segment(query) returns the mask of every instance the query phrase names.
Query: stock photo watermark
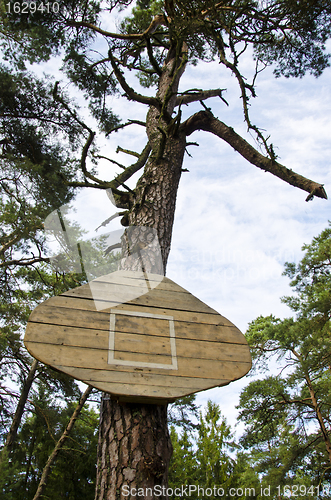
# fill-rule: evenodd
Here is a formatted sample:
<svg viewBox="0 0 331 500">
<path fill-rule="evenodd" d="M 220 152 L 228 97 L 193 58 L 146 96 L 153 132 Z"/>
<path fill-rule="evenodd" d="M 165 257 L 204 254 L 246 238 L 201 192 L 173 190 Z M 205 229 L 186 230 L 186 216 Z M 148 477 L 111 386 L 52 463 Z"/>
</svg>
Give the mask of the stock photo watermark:
<svg viewBox="0 0 331 500">
<path fill-rule="evenodd" d="M 328 498 L 331 494 L 331 485 L 317 486 L 310 486 L 295 484 L 289 485 L 280 485 L 271 487 L 271 485 L 257 487 L 259 488 L 249 487 L 225 488 L 220 486 L 204 487 L 197 485 L 183 485 L 174 488 L 156 485 L 152 488 L 141 488 L 131 487 L 128 485 L 124 485 L 121 490 L 124 497 L 140 497 L 144 498 L 149 496 L 154 497 L 168 496 L 170 498 L 184 498 L 197 497 L 202 498 L 221 497 L 231 497 L 236 498 L 245 496 L 254 498 L 258 495 L 262 497 L 270 497 L 276 495 L 279 497 L 305 497 L 309 496 L 314 497 L 323 496 Z"/>
</svg>

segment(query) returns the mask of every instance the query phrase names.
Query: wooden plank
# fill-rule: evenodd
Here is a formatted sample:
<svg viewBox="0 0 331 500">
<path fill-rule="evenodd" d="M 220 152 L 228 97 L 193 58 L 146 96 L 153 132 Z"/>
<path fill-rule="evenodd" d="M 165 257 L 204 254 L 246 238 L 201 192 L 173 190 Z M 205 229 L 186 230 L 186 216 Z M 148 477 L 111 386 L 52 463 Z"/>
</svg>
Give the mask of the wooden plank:
<svg viewBox="0 0 331 500">
<path fill-rule="evenodd" d="M 231 344 L 211 343 L 207 341 L 200 341 L 189 339 L 176 339 L 176 346 L 177 358 L 206 359 L 221 361 L 228 360 L 250 362 L 250 355 L 245 345 L 236 344 L 236 345 Z M 141 340 L 141 336 L 130 334 L 116 334 L 115 341 L 115 351 L 121 351 L 131 353 L 145 353 L 152 354 L 156 352 L 165 352 L 163 353 L 171 358 L 170 343 L 161 342 L 154 339 L 143 342 Z"/>
<path fill-rule="evenodd" d="M 132 384 L 128 384 L 128 385 L 112 383 L 111 386 L 114 394 L 128 395 L 132 397 L 136 396 L 138 401 L 138 397 L 155 398 L 165 398 L 169 400 L 173 400 L 182 397 L 183 392 L 183 388 L 155 387 L 156 386 L 146 385 L 140 384 L 136 386 Z M 110 384 L 106 383 L 98 382 L 98 388 L 103 391 L 109 392 Z M 193 386 L 188 394 L 195 392 Z"/>
<path fill-rule="evenodd" d="M 121 351 L 131 353 L 144 353 L 148 354 L 161 353 L 166 356 L 170 358 L 171 363 L 171 354 L 170 337 L 156 337 L 144 336 L 135 334 L 119 333 L 115 332 L 115 346 L 114 351 Z"/>
<path fill-rule="evenodd" d="M 51 366 L 58 365 L 65 365 L 72 366 L 74 361 L 74 366 L 80 368 L 88 367 L 95 369 L 126 371 L 121 364 L 108 365 L 108 350 L 100 351 L 96 349 L 92 355 L 89 349 L 51 344 L 41 344 L 25 341 L 30 353 L 39 360 L 41 354 L 45 360 L 46 358 Z M 168 376 L 177 376 L 181 374 L 188 377 L 209 378 L 212 372 L 213 378 L 222 379 L 231 379 L 240 378 L 241 374 L 246 373 L 250 365 L 250 362 L 234 361 L 221 361 L 200 359 L 184 358 L 178 357 L 178 370 L 169 370 Z M 166 364 L 166 357 L 158 354 L 150 355 L 135 353 L 135 360 L 139 360 L 142 364 L 146 362 L 155 363 L 156 358 L 158 363 Z M 140 370 L 152 373 L 164 374 L 165 368 L 144 368 Z M 127 353 L 117 352 L 115 357 L 120 360 Z M 138 368 L 132 369 L 138 371 Z"/>
<path fill-rule="evenodd" d="M 233 325 L 226 326 L 220 325 L 201 324 L 193 322 L 183 321 L 176 319 L 175 326 L 176 338 L 196 339 L 209 341 L 238 343 L 247 345 L 247 342 L 240 331 Z M 136 317 L 125 317 L 118 314 L 116 317 L 116 331 L 126 333 L 136 333 L 148 335 L 152 335 L 169 336 L 169 327 L 166 321 L 156 319 L 152 322 L 144 321 L 146 322 L 137 321 Z"/>
<path fill-rule="evenodd" d="M 50 344 L 54 344 L 68 346 L 82 347 L 94 349 L 108 349 L 109 335 L 109 330 L 95 330 L 84 328 L 70 327 L 47 324 L 43 324 L 41 329 L 40 323 L 32 323 L 28 325 L 25 341 L 28 342 L 33 341 L 31 342 Z"/>
<path fill-rule="evenodd" d="M 156 287 L 160 290 L 172 291 L 173 292 L 179 291 L 181 292 L 190 293 L 185 289 L 177 284 L 176 284 L 166 277 L 163 276 L 162 280 L 160 282 L 160 275 L 155 275 L 147 274 L 147 282 L 144 278 L 138 277 L 136 273 L 130 273 L 128 271 L 126 275 L 121 275 L 114 273 L 113 274 L 100 277 L 94 280 L 94 282 L 107 283 L 111 283 L 120 285 L 131 286 L 145 287 L 149 288 L 149 286 Z"/>
<path fill-rule="evenodd" d="M 93 304 L 93 309 L 88 309 L 84 304 L 86 301 L 88 306 L 92 301 L 79 300 L 74 299 L 73 307 L 66 307 L 71 301 L 61 296 L 53 297 L 54 301 L 47 301 L 36 308 L 32 313 L 29 319 L 29 322 L 51 323 L 61 325 L 76 326 L 83 325 L 87 327 L 98 329 L 109 329 L 109 316 L 111 308 L 106 311 L 96 311 Z M 202 313 L 193 313 L 173 311 L 160 308 L 156 308 L 133 306 L 130 304 L 123 304 L 114 308 L 114 309 L 120 312 L 122 310 L 136 312 L 142 311 L 154 314 L 172 315 L 177 323 L 182 322 L 186 323 L 185 329 L 192 323 L 192 329 L 199 329 L 200 324 L 214 325 L 218 327 L 229 327 L 238 331 L 237 337 L 242 337 L 241 332 L 230 322 L 225 320 L 222 316 L 218 315 Z"/>
<path fill-rule="evenodd" d="M 89 383 L 100 390 L 116 395 L 118 394 L 122 395 L 135 396 L 156 397 L 160 399 L 160 403 L 163 399 L 172 400 L 195 392 L 204 390 L 212 386 L 222 386 L 227 385 L 231 380 L 225 379 L 221 380 L 217 379 L 190 379 L 186 377 L 167 377 L 166 381 L 167 385 L 164 387 L 165 378 L 155 375 L 148 377 L 138 378 L 136 374 L 123 373 L 115 371 L 107 373 L 107 378 L 104 377 L 104 372 L 100 370 L 94 370 L 78 369 L 57 364 L 54 368 L 67 373 L 87 383 Z"/>
<path fill-rule="evenodd" d="M 42 304 L 35 309 L 30 316 L 29 323 L 35 323 L 61 325 L 66 326 L 79 327 L 83 325 L 87 328 L 98 330 L 109 330 L 109 320 L 110 316 L 109 313 L 94 311 L 79 310 L 68 308 L 64 308 L 50 307 L 46 304 Z"/>
<path fill-rule="evenodd" d="M 198 299 L 186 292 L 178 291 L 174 299 L 173 291 L 164 290 L 160 290 L 156 287 L 147 293 L 145 293 L 129 302 L 130 302 L 136 305 L 142 305 L 150 307 L 160 307 L 166 309 L 168 308 L 174 310 L 201 312 L 218 315 L 217 311 L 211 308 Z M 63 295 L 103 301 L 107 295 L 107 290 L 104 283 L 100 283 L 94 282 L 93 296 L 89 286 L 85 285 L 66 292 Z M 126 302 L 127 304 L 127 293 L 125 293 L 125 286 L 123 286 L 123 290 L 115 290 L 119 303 Z M 114 305 L 114 301 L 113 300 L 109 302 Z M 129 293 L 130 287 L 127 287 Z"/>
<path fill-rule="evenodd" d="M 77 309 L 107 313 L 113 308 L 118 309 L 122 309 L 136 311 L 141 311 L 143 306 L 148 311 L 155 311 L 156 314 L 169 314 L 169 310 L 161 307 L 150 307 L 142 305 L 136 305 L 132 302 L 127 304 L 120 304 L 113 302 L 108 302 L 104 301 L 107 306 L 101 311 L 96 309 L 93 298 L 80 298 L 73 295 L 62 295 L 53 297 L 39 306 L 58 307 Z M 181 314 L 184 318 L 193 318 L 193 321 L 214 324 L 221 324 L 232 326 L 232 323 L 220 314 L 215 312 L 212 314 L 195 312 L 193 317 L 190 312 L 182 311 Z"/>
<path fill-rule="evenodd" d="M 82 368 L 70 367 L 62 365 L 57 365 L 57 369 L 61 371 L 67 371 L 67 373 L 80 379 L 89 382 L 107 382 L 112 383 L 112 382 L 128 384 L 132 383 L 138 385 L 141 383 L 149 383 L 155 386 L 163 387 L 165 379 L 163 375 L 149 373 L 135 372 L 119 372 L 115 370 L 108 371 L 86 368 Z M 167 377 L 166 381 L 169 387 L 179 387 L 190 390 L 194 387 L 198 390 L 203 390 L 205 387 L 216 386 L 220 383 L 219 379 L 207 378 L 193 378 L 181 376 L 176 377 Z M 222 385 L 227 384 L 232 380 L 224 379 Z"/>
<path fill-rule="evenodd" d="M 58 319 L 55 314 L 46 315 L 50 323 L 44 323 L 41 330 L 39 322 L 29 321 L 26 333 L 25 340 L 32 340 L 32 338 L 39 342 L 48 342 L 47 338 L 51 336 L 55 337 L 67 335 L 81 337 L 81 341 L 80 345 L 85 345 L 88 347 L 93 347 L 93 337 L 105 339 L 108 343 L 109 333 L 109 314 L 100 324 L 96 324 L 92 321 L 85 321 L 86 329 L 76 325 L 81 323 L 81 317 L 74 316 L 72 323 L 77 323 L 72 326 L 64 326 L 71 323 L 68 319 L 61 316 Z M 175 332 L 176 340 L 183 339 L 191 341 L 197 340 L 207 342 L 216 343 L 212 348 L 217 348 L 217 343 L 229 344 L 247 345 L 247 341 L 236 327 L 227 327 L 212 325 L 198 325 L 194 323 L 188 323 L 180 321 L 175 321 Z M 146 331 L 136 321 L 137 331 L 137 335 L 144 335 L 154 337 L 164 337 L 169 338 L 169 321 L 155 320 L 157 325 L 166 323 L 156 331 L 153 330 L 153 323 L 146 322 Z M 132 327 L 127 329 L 124 321 L 116 322 L 116 338 L 118 334 L 130 334 L 135 333 L 134 324 L 135 322 L 133 317 L 133 321 L 128 321 L 128 326 Z"/>
<path fill-rule="evenodd" d="M 31 342 L 50 345 L 58 345 L 105 351 L 109 352 L 109 333 L 101 331 L 95 335 L 91 335 L 91 331 L 86 329 L 65 327 L 56 330 L 53 325 L 45 325 L 42 330 L 38 326 L 35 331 L 30 330 L 30 336 L 26 338 L 26 342 Z M 194 340 L 190 339 L 176 339 L 177 358 L 205 359 L 211 359 L 219 361 L 239 361 L 250 362 L 250 355 L 245 345 L 241 344 L 221 343 Z M 116 333 L 115 338 L 115 347 L 114 352 L 128 353 L 129 355 L 138 353 L 142 354 L 153 355 L 157 353 L 162 353 L 163 359 L 169 358 L 165 363 L 171 363 L 171 358 L 170 339 L 163 337 L 153 337 L 131 334 Z M 130 359 L 127 357 L 119 359 Z M 52 337 L 48 333 L 53 333 Z M 28 339 L 33 337 L 33 341 Z"/>
</svg>

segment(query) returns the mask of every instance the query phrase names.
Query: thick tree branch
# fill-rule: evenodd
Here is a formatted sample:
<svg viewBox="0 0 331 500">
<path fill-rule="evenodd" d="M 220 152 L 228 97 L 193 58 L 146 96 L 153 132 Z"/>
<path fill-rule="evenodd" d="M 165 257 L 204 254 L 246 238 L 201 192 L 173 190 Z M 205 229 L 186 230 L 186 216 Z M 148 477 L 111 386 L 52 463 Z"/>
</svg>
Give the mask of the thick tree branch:
<svg viewBox="0 0 331 500">
<path fill-rule="evenodd" d="M 212 97 L 220 97 L 228 106 L 228 104 L 225 100 L 222 95 L 222 92 L 226 89 L 213 89 L 209 90 L 190 91 L 183 93 L 183 95 L 177 97 L 176 104 L 176 106 L 186 104 L 192 103 L 193 102 L 202 101 Z"/>
<path fill-rule="evenodd" d="M 128 167 L 112 181 L 109 183 L 109 187 L 114 188 L 118 187 L 124 183 L 135 173 L 144 166 L 146 162 L 151 151 L 151 147 L 148 143 L 140 155 L 138 161 Z"/>
<path fill-rule="evenodd" d="M 131 34 L 115 33 L 106 31 L 92 24 L 83 21 L 79 22 L 73 21 L 67 21 L 67 26 L 78 27 L 83 27 L 87 28 L 104 36 L 110 38 L 124 40 L 140 40 L 149 35 L 153 34 L 161 24 L 162 25 L 166 24 L 165 16 L 161 15 L 156 15 L 147 29 L 143 33 L 137 34 Z"/>
<path fill-rule="evenodd" d="M 131 100 L 159 108 L 160 104 L 156 98 L 142 95 L 137 93 L 133 88 L 129 86 L 124 77 L 122 72 L 117 65 L 115 60 L 110 49 L 109 51 L 109 56 L 114 73 L 118 81 L 130 100 Z"/>
<path fill-rule="evenodd" d="M 146 37 L 146 45 L 149 58 L 150 62 L 151 62 L 152 66 L 158 75 L 160 76 L 162 75 L 162 71 L 154 57 L 152 48 L 149 37 L 147 35 Z"/>
<path fill-rule="evenodd" d="M 300 175 L 284 166 L 276 161 L 265 156 L 260 153 L 244 139 L 231 128 L 219 120 L 207 111 L 200 111 L 192 116 L 180 126 L 185 130 L 187 136 L 198 130 L 202 130 L 210 132 L 224 140 L 252 164 L 265 171 L 269 172 L 290 184 L 309 193 L 309 195 L 306 199 L 307 202 L 315 196 L 325 199 L 327 199 L 327 195 L 322 184 L 317 183 Z"/>
</svg>

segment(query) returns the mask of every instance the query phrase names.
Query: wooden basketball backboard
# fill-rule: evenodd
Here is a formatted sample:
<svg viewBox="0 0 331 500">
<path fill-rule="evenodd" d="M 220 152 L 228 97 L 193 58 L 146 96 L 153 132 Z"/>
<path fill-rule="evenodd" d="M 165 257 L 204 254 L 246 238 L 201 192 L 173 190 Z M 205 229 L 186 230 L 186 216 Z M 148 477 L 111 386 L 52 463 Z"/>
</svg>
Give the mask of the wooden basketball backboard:
<svg viewBox="0 0 331 500">
<path fill-rule="evenodd" d="M 245 375 L 251 367 L 251 360 L 248 346 L 244 336 L 232 323 L 187 291 L 165 276 L 160 283 L 160 276 L 149 275 L 146 281 L 141 274 L 125 271 L 118 271 L 48 300 L 37 307 L 30 316 L 24 341 L 29 352 L 38 360 L 110 394 L 119 400 L 146 401 L 153 403 L 172 401 L 180 397 L 217 386 L 222 386 Z M 123 302 L 126 296 L 136 296 L 131 300 Z M 158 280 L 153 288 L 153 280 Z"/>
</svg>

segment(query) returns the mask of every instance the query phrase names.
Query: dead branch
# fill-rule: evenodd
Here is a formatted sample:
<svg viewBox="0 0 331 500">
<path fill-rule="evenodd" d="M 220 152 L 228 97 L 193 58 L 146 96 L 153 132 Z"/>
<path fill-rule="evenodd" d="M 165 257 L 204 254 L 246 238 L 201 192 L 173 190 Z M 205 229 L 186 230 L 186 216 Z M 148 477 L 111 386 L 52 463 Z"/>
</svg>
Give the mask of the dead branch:
<svg viewBox="0 0 331 500">
<path fill-rule="evenodd" d="M 207 111 L 201 111 L 193 115 L 182 124 L 181 128 L 185 130 L 187 137 L 197 130 L 202 130 L 210 132 L 219 137 L 229 144 L 247 160 L 252 164 L 263 170 L 271 173 L 289 184 L 299 188 L 309 193 L 309 195 L 306 199 L 308 202 L 314 195 L 323 199 L 327 199 L 327 195 L 322 184 L 317 183 L 300 175 L 284 166 L 273 159 L 268 158 L 259 152 L 231 128 L 222 122 Z"/>
<path fill-rule="evenodd" d="M 107 137 L 110 133 L 115 132 L 125 127 L 133 124 L 137 124 L 145 127 L 146 125 L 146 123 L 139 120 L 129 120 L 127 123 L 119 125 L 113 128 L 107 132 L 106 131 L 106 135 Z"/>
<path fill-rule="evenodd" d="M 139 158 L 141 154 L 134 151 L 123 148 L 120 146 L 118 146 L 115 153 L 122 152 L 129 155 Z"/>
<path fill-rule="evenodd" d="M 212 89 L 210 90 L 201 90 L 194 92 L 184 92 L 183 95 L 177 97 L 176 103 L 175 106 L 192 103 L 193 102 L 202 101 L 212 97 L 220 97 L 227 106 L 228 104 L 222 95 L 222 92 L 226 90 L 227 89 Z"/>
<path fill-rule="evenodd" d="M 151 147 L 148 143 L 142 152 L 138 157 L 138 161 L 128 167 L 112 181 L 109 183 L 109 187 L 114 188 L 118 187 L 124 183 L 135 173 L 144 166 L 146 162 L 151 151 Z"/>
</svg>

